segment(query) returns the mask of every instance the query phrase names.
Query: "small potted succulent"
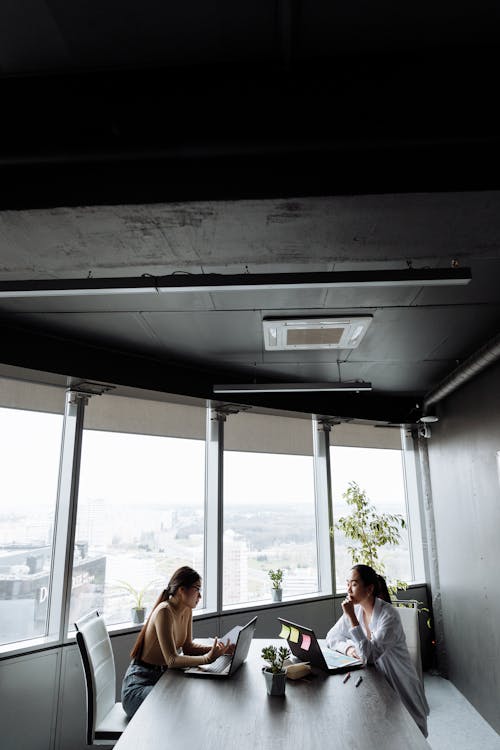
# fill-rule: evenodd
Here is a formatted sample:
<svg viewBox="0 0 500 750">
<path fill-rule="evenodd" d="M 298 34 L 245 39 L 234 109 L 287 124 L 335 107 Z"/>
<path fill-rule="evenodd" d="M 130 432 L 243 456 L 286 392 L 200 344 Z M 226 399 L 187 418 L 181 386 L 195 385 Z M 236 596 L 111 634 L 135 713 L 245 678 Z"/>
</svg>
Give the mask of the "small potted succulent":
<svg viewBox="0 0 500 750">
<path fill-rule="evenodd" d="M 273 601 L 278 602 L 282 601 L 282 592 L 283 572 L 281 569 L 273 570 L 272 569 L 268 571 L 268 575 L 271 580 L 272 584 L 271 594 Z"/>
<path fill-rule="evenodd" d="M 146 608 L 144 604 L 144 599 L 145 595 L 153 586 L 158 584 L 157 580 L 151 581 L 141 589 L 137 589 L 128 582 L 124 580 L 117 580 L 117 588 L 126 591 L 132 598 L 134 603 L 131 609 L 131 621 L 135 624 L 141 624 L 145 621 Z"/>
<path fill-rule="evenodd" d="M 281 646 L 278 648 L 272 644 L 263 648 L 261 654 L 262 658 L 270 665 L 262 669 L 266 681 L 267 693 L 270 695 L 284 695 L 286 682 L 286 669 L 283 668 L 283 663 L 290 655 L 290 651 L 287 647 Z"/>
</svg>

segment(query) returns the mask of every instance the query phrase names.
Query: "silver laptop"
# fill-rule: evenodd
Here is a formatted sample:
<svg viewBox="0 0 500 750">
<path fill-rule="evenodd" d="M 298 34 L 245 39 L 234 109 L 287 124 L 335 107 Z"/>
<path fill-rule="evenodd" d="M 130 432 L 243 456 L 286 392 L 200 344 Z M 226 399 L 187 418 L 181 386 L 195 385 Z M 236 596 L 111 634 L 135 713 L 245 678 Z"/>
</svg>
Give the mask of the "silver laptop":
<svg viewBox="0 0 500 750">
<path fill-rule="evenodd" d="M 304 626 L 294 623 L 283 618 L 277 618 L 281 624 L 280 637 L 287 638 L 288 645 L 293 655 L 301 661 L 309 662 L 313 666 L 318 667 L 331 674 L 339 673 L 363 667 L 362 661 L 330 649 L 324 644 L 319 643 L 313 630 Z"/>
<path fill-rule="evenodd" d="M 256 625 L 257 617 L 255 617 L 244 626 L 235 626 L 219 640 L 224 643 L 236 644 L 232 654 L 224 654 L 219 657 L 212 663 L 189 668 L 185 670 L 185 674 L 191 676 L 203 677 L 226 678 L 231 676 L 236 672 L 246 659 L 249 651 Z"/>
</svg>

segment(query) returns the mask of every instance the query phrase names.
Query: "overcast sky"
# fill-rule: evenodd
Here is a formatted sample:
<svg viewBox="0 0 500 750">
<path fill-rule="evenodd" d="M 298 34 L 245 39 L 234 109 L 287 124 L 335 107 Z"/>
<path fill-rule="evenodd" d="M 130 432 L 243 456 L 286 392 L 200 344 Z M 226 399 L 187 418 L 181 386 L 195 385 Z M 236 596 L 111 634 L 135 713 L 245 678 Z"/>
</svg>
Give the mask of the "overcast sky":
<svg viewBox="0 0 500 750">
<path fill-rule="evenodd" d="M 81 497 L 91 499 L 102 498 L 116 506 L 139 502 L 170 505 L 202 503 L 204 488 L 204 441 L 90 431 L 84 431 L 80 492 Z M 17 509 L 24 512 L 30 508 L 53 507 L 57 486 L 62 416 L 0 408 L 0 472 L 1 508 L 4 512 Z M 283 502 L 313 504 L 312 459 L 308 457 L 227 452 L 225 463 L 225 491 L 228 502 L 241 504 L 266 505 Z M 332 472 L 334 497 L 337 502 L 351 480 L 355 480 L 368 492 L 370 499 L 385 510 L 399 511 L 402 498 L 403 477 L 400 451 L 389 450 L 336 448 L 332 448 Z"/>
</svg>

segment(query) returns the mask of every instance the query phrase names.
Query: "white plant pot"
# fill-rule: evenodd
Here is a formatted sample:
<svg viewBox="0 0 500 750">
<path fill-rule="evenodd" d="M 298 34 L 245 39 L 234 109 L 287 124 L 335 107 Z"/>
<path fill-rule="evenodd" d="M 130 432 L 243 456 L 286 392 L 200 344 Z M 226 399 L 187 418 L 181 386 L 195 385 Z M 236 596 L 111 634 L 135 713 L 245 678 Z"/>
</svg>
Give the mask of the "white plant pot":
<svg viewBox="0 0 500 750">
<path fill-rule="evenodd" d="M 277 673 L 274 673 L 264 668 L 263 672 L 266 682 L 266 686 L 268 695 L 279 696 L 285 695 L 286 679 L 286 671 L 282 671 Z"/>
</svg>

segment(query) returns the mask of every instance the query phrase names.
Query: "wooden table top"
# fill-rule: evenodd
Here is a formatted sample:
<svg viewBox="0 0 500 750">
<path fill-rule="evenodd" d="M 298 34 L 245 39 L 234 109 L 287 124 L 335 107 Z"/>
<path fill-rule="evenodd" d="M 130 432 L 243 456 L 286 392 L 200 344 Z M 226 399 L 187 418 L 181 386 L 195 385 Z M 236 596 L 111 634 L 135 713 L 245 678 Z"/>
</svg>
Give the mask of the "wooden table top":
<svg viewBox="0 0 500 750">
<path fill-rule="evenodd" d="M 239 750 L 286 750 L 296 748 L 303 750 L 318 750 L 323 747 L 334 750 L 429 750 L 429 745 L 394 691 L 374 666 L 355 671 L 344 685 L 342 675 L 330 675 L 315 670 L 311 677 L 297 681 L 287 680 L 285 697 L 268 696 L 262 669 L 264 663 L 260 656 L 262 647 L 271 643 L 284 644 L 271 639 L 253 639 L 247 662 L 229 679 L 188 677 L 180 670 L 167 670 L 142 705 L 115 746 L 116 750 L 221 750 L 227 748 Z M 357 689 L 355 684 L 359 674 L 364 678 Z"/>
</svg>

